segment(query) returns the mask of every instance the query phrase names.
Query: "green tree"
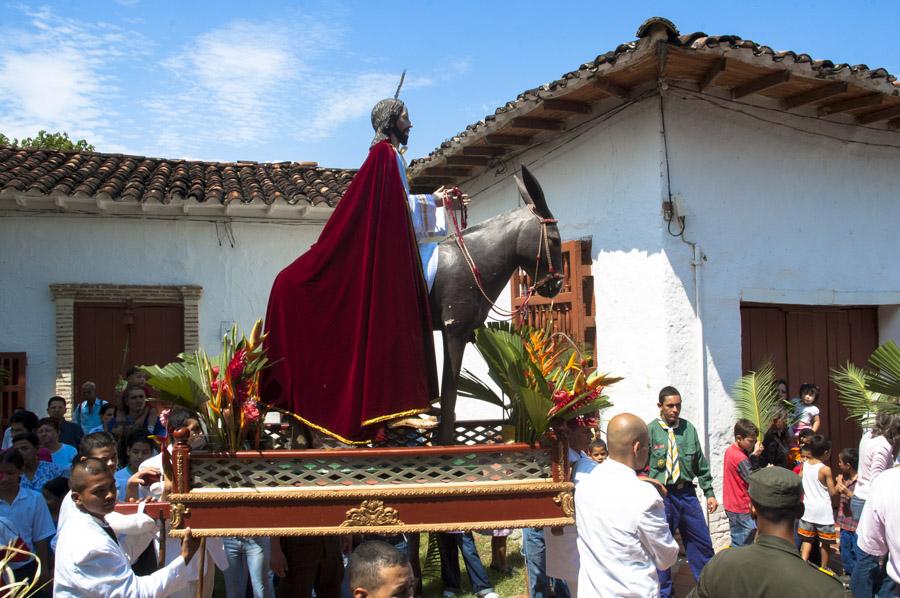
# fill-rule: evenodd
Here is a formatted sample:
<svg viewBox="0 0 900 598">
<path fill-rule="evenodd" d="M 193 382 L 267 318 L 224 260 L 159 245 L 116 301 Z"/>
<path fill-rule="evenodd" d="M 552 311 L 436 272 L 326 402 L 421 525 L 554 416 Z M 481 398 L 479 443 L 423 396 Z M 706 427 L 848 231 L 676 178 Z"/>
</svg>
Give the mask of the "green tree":
<svg viewBox="0 0 900 598">
<path fill-rule="evenodd" d="M 11 139 L 2 133 L 0 133 L 0 145 L 11 146 L 15 148 L 30 149 L 41 149 L 71 151 L 95 151 L 95 147 L 84 139 L 74 140 L 70 139 L 67 133 L 63 132 L 59 132 L 49 133 L 44 130 L 40 130 L 34 138 Z"/>
</svg>

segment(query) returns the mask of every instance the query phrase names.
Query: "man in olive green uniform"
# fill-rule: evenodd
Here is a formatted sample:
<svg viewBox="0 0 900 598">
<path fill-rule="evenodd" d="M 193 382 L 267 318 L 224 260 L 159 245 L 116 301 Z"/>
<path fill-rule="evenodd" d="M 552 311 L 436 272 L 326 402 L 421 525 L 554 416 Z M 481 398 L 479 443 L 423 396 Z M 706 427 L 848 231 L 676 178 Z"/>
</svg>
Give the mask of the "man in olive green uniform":
<svg viewBox="0 0 900 598">
<path fill-rule="evenodd" d="M 794 542 L 794 521 L 802 516 L 804 509 L 801 496 L 802 486 L 800 478 L 791 471 L 778 467 L 767 467 L 751 474 L 749 484 L 751 503 L 750 512 L 758 527 L 758 539 L 755 545 L 723 550 L 708 562 L 701 575 L 698 586 L 693 589 L 688 598 L 779 598 L 785 596 L 792 598 L 833 598 L 850 596 L 849 590 L 831 574 L 802 560 Z"/>
</svg>

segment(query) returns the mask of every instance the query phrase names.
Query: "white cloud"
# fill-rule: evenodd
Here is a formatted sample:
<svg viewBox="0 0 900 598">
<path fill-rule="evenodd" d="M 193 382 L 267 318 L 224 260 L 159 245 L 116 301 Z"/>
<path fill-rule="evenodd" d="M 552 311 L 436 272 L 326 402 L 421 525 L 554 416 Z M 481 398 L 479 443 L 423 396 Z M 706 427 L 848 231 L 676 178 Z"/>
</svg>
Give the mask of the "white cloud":
<svg viewBox="0 0 900 598">
<path fill-rule="evenodd" d="M 41 129 L 68 131 L 72 137 L 85 137 L 94 143 L 112 130 L 109 120 L 114 114 L 107 101 L 117 90 L 115 81 L 108 73 L 109 64 L 129 54 L 134 55 L 142 53 L 146 47 L 144 40 L 138 35 L 103 22 L 90 24 L 58 16 L 45 7 L 35 11 L 24 10 L 29 22 L 26 28 L 6 28 L 0 31 L 0 96 L 5 100 L 0 105 L 0 130 L 12 137 L 31 136 Z"/>
</svg>

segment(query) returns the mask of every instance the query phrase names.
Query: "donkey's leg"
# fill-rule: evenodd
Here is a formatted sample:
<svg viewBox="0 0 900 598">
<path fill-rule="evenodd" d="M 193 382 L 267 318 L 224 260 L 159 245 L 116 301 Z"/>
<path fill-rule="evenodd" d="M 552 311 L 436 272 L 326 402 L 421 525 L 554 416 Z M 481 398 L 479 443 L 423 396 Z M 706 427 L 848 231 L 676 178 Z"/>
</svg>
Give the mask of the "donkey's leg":
<svg viewBox="0 0 900 598">
<path fill-rule="evenodd" d="M 464 337 L 456 335 L 445 329 L 443 333 L 444 358 L 441 391 L 441 413 L 439 442 L 443 445 L 455 444 L 455 408 L 457 396 L 458 377 L 461 369 L 463 355 L 466 343 Z"/>
</svg>

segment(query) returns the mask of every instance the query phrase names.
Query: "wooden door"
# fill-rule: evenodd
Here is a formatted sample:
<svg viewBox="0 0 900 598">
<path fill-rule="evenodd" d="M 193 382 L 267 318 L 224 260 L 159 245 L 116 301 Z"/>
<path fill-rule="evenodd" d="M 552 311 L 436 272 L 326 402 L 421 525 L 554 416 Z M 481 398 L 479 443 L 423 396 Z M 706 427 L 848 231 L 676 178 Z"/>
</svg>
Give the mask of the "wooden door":
<svg viewBox="0 0 900 598">
<path fill-rule="evenodd" d="M 5 372 L 4 380 L 0 380 L 0 428 L 9 425 L 9 419 L 16 409 L 25 408 L 26 402 L 26 372 L 27 358 L 26 353 L 0 353 L 0 366 Z"/>
<path fill-rule="evenodd" d="M 98 396 L 107 401 L 113 397 L 115 385 L 126 369 L 133 365 L 163 365 L 174 360 L 184 348 L 183 333 L 183 307 L 179 305 L 157 305 L 122 303 L 76 303 L 74 324 L 75 364 L 74 374 L 75 388 L 75 400 L 80 399 L 80 385 L 87 380 L 96 382 Z"/>
<path fill-rule="evenodd" d="M 858 446 L 860 431 L 858 424 L 847 420 L 847 412 L 839 402 L 836 390 L 830 379 L 831 370 L 844 365 L 848 361 L 860 366 L 865 366 L 869 356 L 878 344 L 877 307 L 833 307 L 744 304 L 741 308 L 742 332 L 742 365 L 744 373 L 755 369 L 768 358 L 772 358 L 778 376 L 789 381 L 789 396 L 796 397 L 802 384 L 813 383 L 820 387 L 819 406 L 822 423 L 819 431 L 833 441 L 832 462 L 836 464 L 836 456 L 840 449 Z"/>
<path fill-rule="evenodd" d="M 595 309 L 593 293 L 594 289 L 592 273 L 591 243 L 589 239 L 562 242 L 563 284 L 560 292 L 552 300 L 535 295 L 530 298 L 525 314 L 514 319 L 516 324 L 525 324 L 538 328 L 545 327 L 552 319 L 552 331 L 565 333 L 577 341 L 593 347 L 595 343 Z M 527 290 L 532 283 L 530 275 L 518 269 L 511 280 L 512 298 L 511 304 L 514 309 L 522 306 L 527 296 Z"/>
</svg>

